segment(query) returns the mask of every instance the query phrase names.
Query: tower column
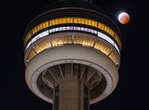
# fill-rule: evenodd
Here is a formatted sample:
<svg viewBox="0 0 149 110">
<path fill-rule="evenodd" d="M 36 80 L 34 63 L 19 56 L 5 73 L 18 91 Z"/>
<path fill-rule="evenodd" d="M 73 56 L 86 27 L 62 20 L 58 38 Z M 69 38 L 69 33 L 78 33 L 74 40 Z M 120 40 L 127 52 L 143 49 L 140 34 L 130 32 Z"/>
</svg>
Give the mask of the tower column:
<svg viewBox="0 0 149 110">
<path fill-rule="evenodd" d="M 65 79 L 61 81 L 60 82 L 60 83 L 55 89 L 54 106 L 54 110 L 89 110 L 86 107 L 90 108 L 87 106 L 89 106 L 88 95 L 88 91 L 89 90 L 85 91 L 85 87 L 82 83 L 82 82 L 78 81 L 80 80 L 76 78 L 72 78 L 68 79 Z"/>
</svg>

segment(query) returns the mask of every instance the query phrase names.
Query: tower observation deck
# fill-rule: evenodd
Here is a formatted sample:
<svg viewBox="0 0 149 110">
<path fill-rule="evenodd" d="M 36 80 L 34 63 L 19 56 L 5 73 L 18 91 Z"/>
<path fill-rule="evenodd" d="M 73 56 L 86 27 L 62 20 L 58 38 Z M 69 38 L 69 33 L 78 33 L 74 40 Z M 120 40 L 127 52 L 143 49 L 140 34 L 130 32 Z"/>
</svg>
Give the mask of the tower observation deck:
<svg viewBox="0 0 149 110">
<path fill-rule="evenodd" d="M 57 2 L 62 5 L 55 5 L 55 8 L 52 8 L 41 14 L 31 21 L 28 25 L 26 29 L 24 41 L 25 53 L 24 62 L 25 60 L 26 70 L 25 74 L 26 82 L 31 91 L 40 98 L 48 102 L 53 104 L 54 110 L 89 110 L 89 104 L 93 104 L 97 102 L 102 100 L 111 94 L 115 88 L 118 82 L 118 70 L 120 63 L 120 54 L 122 45 L 121 43 L 120 34 L 119 30 L 109 17 L 108 17 L 102 12 L 96 10 L 93 5 L 87 2 L 83 2 L 79 1 L 75 3 L 71 1 L 69 3 L 62 1 Z"/>
</svg>

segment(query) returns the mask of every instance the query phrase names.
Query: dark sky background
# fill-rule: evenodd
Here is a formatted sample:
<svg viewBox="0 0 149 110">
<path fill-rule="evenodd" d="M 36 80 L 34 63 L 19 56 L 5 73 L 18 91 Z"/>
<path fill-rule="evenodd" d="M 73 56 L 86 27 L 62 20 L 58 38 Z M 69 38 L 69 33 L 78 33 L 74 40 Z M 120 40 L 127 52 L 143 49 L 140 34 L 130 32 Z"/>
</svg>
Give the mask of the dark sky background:
<svg viewBox="0 0 149 110">
<path fill-rule="evenodd" d="M 106 99 L 98 103 L 91 106 L 91 110 L 148 110 L 149 103 L 148 99 L 149 99 L 149 66 L 149 32 L 148 19 L 147 17 L 148 13 L 147 9 L 148 5 L 147 0 L 95 0 L 96 5 L 100 8 L 101 7 L 110 14 L 113 19 L 115 23 L 118 23 L 122 34 L 123 46 L 121 64 L 119 71 L 120 76 L 119 83 L 115 91 Z M 39 12 L 38 10 L 45 6 L 47 6 L 52 2 L 49 0 L 1 0 L 0 3 L 0 110 L 52 110 L 52 105 L 45 102 L 37 97 L 33 94 L 31 92 L 26 85 L 24 76 L 25 68 L 23 60 L 24 53 L 23 52 L 23 36 L 25 28 L 28 22 Z M 130 13 L 131 18 L 131 22 L 127 25 L 123 25 L 119 24 L 116 18 L 116 13 L 121 10 L 125 10 Z"/>
</svg>

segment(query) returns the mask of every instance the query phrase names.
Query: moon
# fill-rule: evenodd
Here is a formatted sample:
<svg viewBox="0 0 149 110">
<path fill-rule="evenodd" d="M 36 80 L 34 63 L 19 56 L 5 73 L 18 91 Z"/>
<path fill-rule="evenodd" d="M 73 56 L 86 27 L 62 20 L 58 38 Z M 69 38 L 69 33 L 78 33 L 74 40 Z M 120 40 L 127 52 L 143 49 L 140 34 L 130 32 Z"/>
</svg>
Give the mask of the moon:
<svg viewBox="0 0 149 110">
<path fill-rule="evenodd" d="M 130 19 L 130 18 L 129 14 L 125 12 L 121 12 L 118 16 L 118 20 L 121 24 L 125 24 L 129 23 Z"/>
</svg>

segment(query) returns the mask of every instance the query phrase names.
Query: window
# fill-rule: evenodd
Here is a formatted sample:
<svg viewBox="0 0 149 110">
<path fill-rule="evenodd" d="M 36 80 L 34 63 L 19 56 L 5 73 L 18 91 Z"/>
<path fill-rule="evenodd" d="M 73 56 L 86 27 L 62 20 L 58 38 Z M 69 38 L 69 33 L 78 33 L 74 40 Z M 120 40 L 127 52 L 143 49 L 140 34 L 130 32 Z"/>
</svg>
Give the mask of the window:
<svg viewBox="0 0 149 110">
<path fill-rule="evenodd" d="M 120 46 L 121 46 L 121 42 L 119 36 L 109 27 L 104 24 L 101 23 L 94 20 L 89 19 L 85 18 L 75 17 L 66 17 L 62 18 L 58 18 L 47 21 L 44 22 L 34 27 L 27 35 L 25 41 L 25 45 L 27 42 L 33 35 L 41 30 L 51 26 L 53 26 L 61 24 L 66 24 L 70 23 L 74 24 L 74 23 L 78 24 L 82 24 L 90 26 L 95 27 L 103 31 L 104 31 L 113 37 L 119 45 Z"/>
</svg>

